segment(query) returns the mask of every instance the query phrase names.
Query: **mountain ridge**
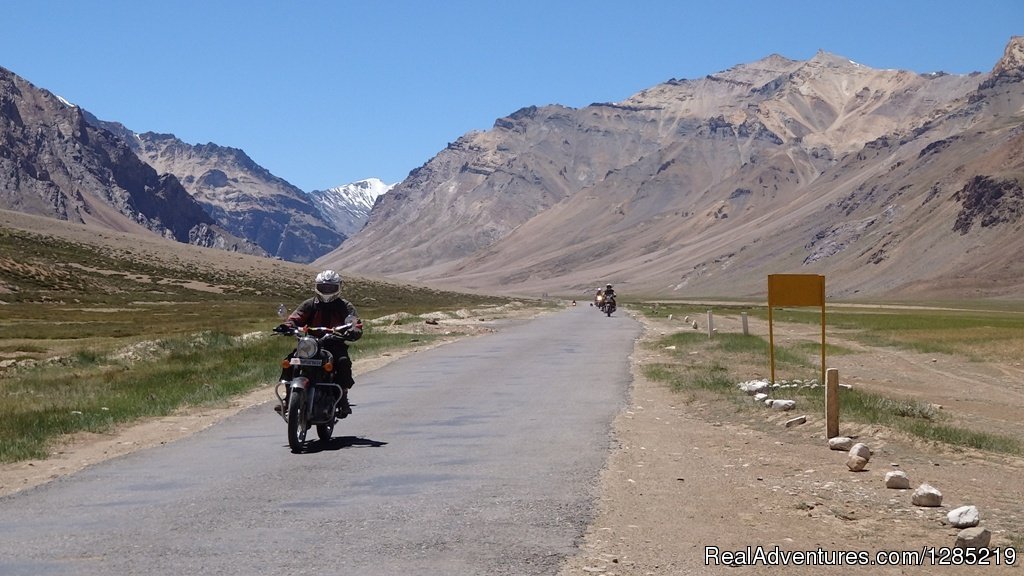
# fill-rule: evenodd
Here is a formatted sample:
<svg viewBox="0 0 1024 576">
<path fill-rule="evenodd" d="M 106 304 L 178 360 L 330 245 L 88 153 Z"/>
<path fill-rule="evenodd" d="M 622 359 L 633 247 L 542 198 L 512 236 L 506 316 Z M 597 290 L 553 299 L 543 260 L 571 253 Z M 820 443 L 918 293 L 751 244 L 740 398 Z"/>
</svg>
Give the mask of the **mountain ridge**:
<svg viewBox="0 0 1024 576">
<path fill-rule="evenodd" d="M 112 134 L 90 124 L 84 111 L 47 91 L 39 89 L 5 68 L 0 69 L 0 208 L 132 232 L 146 231 L 180 242 L 258 254 L 258 248 L 220 228 L 187 193 L 176 178 L 160 174 L 136 157 L 126 145 Z"/>
<path fill-rule="evenodd" d="M 358 228 L 361 207 L 346 215 L 344 223 L 331 221 L 318 202 L 323 198 L 307 194 L 257 164 L 241 150 L 212 143 L 189 145 L 170 134 L 136 133 L 117 122 L 103 121 L 84 109 L 33 84 L 6 69 L 0 69 L 0 175 L 0 208 L 130 232 L 148 231 L 176 241 L 307 263 L 339 245 L 346 237 L 340 227 Z M 333 211 L 340 211 L 344 197 L 334 199 Z"/>
<path fill-rule="evenodd" d="M 598 103 L 577 110 L 560 106 L 526 107 L 496 121 L 491 131 L 467 133 L 415 171 L 378 203 L 363 231 L 315 263 L 440 285 L 504 292 L 585 293 L 610 281 L 629 291 L 664 297 L 743 297 L 762 293 L 767 273 L 826 273 L 837 297 L 1020 297 L 1022 259 L 983 248 L 990 243 L 1014 244 L 1022 223 L 1014 208 L 1023 172 L 1020 158 L 1013 155 L 1024 95 L 1011 58 L 1003 57 L 989 74 L 956 75 L 873 69 L 822 51 L 804 63 L 775 55 L 694 80 L 670 80 L 615 103 Z M 957 219 L 973 220 L 970 197 L 976 204 L 1001 203 L 1002 221 L 952 238 Z M 984 162 L 994 154 L 1004 160 L 1000 174 Z M 1006 52 L 1015 56 L 1022 39 L 1014 37 Z M 969 290 L 966 276 L 986 270 Z M 975 269 L 982 255 L 989 265 Z"/>
</svg>

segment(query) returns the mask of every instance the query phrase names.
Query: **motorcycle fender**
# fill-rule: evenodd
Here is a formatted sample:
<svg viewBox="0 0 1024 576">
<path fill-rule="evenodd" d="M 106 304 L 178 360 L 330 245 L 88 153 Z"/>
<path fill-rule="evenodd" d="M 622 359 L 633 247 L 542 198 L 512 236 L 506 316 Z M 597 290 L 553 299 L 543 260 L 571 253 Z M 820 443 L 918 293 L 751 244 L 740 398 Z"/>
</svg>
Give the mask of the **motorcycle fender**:
<svg viewBox="0 0 1024 576">
<path fill-rule="evenodd" d="M 304 390 L 308 390 L 310 386 L 309 378 L 300 376 L 295 378 L 290 382 L 289 387 L 290 390 L 296 390 L 294 389 Z"/>
</svg>

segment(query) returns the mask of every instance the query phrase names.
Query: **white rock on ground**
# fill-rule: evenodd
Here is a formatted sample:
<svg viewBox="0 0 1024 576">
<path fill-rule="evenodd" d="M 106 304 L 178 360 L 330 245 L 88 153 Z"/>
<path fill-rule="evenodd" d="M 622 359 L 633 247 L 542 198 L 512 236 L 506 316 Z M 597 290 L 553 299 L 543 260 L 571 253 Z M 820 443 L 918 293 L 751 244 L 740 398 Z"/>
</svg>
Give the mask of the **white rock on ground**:
<svg viewBox="0 0 1024 576">
<path fill-rule="evenodd" d="M 785 427 L 790 427 L 800 425 L 806 423 L 807 417 L 804 415 L 789 420 L 785 423 Z"/>
<path fill-rule="evenodd" d="M 828 439 L 828 443 L 830 450 L 845 451 L 849 451 L 854 445 L 853 439 L 848 437 L 839 436 Z"/>
<path fill-rule="evenodd" d="M 787 411 L 792 410 L 796 406 L 796 402 L 793 400 L 781 400 L 777 399 L 771 401 L 770 408 L 776 410 Z"/>
<path fill-rule="evenodd" d="M 910 482 L 905 472 L 901 471 L 890 471 L 885 476 L 885 487 L 891 489 L 910 489 Z"/>
<path fill-rule="evenodd" d="M 980 517 L 978 509 L 972 505 L 965 505 L 952 510 L 947 514 L 947 518 L 951 525 L 957 528 L 968 528 L 977 526 L 980 522 Z"/>
<path fill-rule="evenodd" d="M 858 443 L 853 445 L 850 449 L 850 456 L 855 456 L 863 458 L 867 461 L 869 461 L 871 457 L 872 453 L 870 449 L 866 444 L 862 443 Z"/>
<path fill-rule="evenodd" d="M 771 387 L 769 382 L 762 380 L 752 380 L 737 384 L 737 387 L 743 392 L 749 395 L 753 395 L 766 392 Z"/>
<path fill-rule="evenodd" d="M 927 483 L 923 483 L 916 489 L 912 495 L 912 504 L 917 506 L 928 507 L 936 507 L 941 506 L 942 500 L 942 496 L 941 492 Z"/>
</svg>

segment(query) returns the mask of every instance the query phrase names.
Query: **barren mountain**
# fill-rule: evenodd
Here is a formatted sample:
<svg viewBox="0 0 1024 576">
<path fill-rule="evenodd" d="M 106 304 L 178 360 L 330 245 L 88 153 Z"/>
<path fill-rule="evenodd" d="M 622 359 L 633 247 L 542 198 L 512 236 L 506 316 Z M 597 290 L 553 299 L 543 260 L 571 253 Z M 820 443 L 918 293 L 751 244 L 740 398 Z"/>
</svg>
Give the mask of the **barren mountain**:
<svg viewBox="0 0 1024 576">
<path fill-rule="evenodd" d="M 204 246 L 213 246 L 250 253 L 260 253 L 259 249 L 221 229 L 189 195 L 174 176 L 160 174 L 143 162 L 116 136 L 89 123 L 83 110 L 33 85 L 7 70 L 0 67 L 0 208 L 73 222 L 96 225 L 120 231 L 153 233 L 178 241 Z"/>
<path fill-rule="evenodd" d="M 742 297 L 763 294 L 767 273 L 824 273 L 832 297 L 1019 297 L 1024 286 L 1024 194 L 1022 38 L 1014 38 L 990 74 L 956 75 L 873 69 L 824 51 L 804 62 L 775 55 L 696 80 L 671 80 L 616 103 L 595 104 L 579 109 L 551 106 L 525 108 L 496 122 L 492 130 L 463 135 L 379 200 L 364 230 L 317 263 L 358 271 L 465 288 L 516 293 L 541 292 L 586 293 L 599 283 L 614 282 L 623 292 L 649 295 Z"/>
<path fill-rule="evenodd" d="M 346 238 L 323 217 L 310 196 L 257 164 L 241 150 L 214 144 L 190 145 L 171 135 L 148 132 L 136 135 L 133 144 L 138 155 L 160 172 L 174 174 L 191 194 L 215 220 L 237 235 L 250 239 L 271 255 L 298 262 L 308 262 L 338 246 Z"/>
</svg>

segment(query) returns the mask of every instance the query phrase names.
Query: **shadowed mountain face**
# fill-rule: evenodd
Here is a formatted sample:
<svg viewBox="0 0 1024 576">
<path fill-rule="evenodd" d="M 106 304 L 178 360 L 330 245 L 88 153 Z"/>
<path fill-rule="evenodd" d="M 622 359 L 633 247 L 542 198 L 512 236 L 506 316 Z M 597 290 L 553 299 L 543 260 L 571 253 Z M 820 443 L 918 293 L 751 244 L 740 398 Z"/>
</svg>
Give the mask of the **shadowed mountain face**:
<svg viewBox="0 0 1024 576">
<path fill-rule="evenodd" d="M 257 164 L 241 150 L 214 144 L 190 145 L 169 134 L 146 133 L 136 134 L 116 123 L 95 121 L 114 132 L 119 133 L 141 159 L 160 172 L 175 175 L 185 188 L 215 221 L 234 234 L 251 240 L 270 255 L 297 262 L 309 262 L 338 246 L 345 238 L 322 216 L 312 197 Z"/>
<path fill-rule="evenodd" d="M 255 163 L 241 150 L 211 144 L 191 146 L 172 136 L 152 133 L 136 134 L 118 123 L 104 121 L 0 68 L 0 208 L 132 232 L 144 229 L 181 242 L 273 256 L 297 262 L 307 262 L 337 247 L 345 238 L 322 214 L 313 198 Z"/>
<path fill-rule="evenodd" d="M 556 106 L 530 107 L 498 120 L 490 131 L 467 134 L 443 150 L 377 202 L 364 229 L 316 264 L 461 288 L 518 293 L 587 293 L 609 281 L 626 294 L 717 297 L 763 296 L 768 273 L 824 273 L 829 297 L 1019 297 L 1024 294 L 1024 80 L 1024 38 L 1013 38 L 991 73 L 961 76 L 872 69 L 824 52 L 805 62 L 773 56 L 696 80 L 671 80 L 621 101 L 573 109 Z"/>
<path fill-rule="evenodd" d="M 139 155 L 159 171 L 175 174 L 192 195 L 216 220 L 233 233 L 250 239 L 270 254 L 290 261 L 309 262 L 340 245 L 346 237 L 335 230 L 321 215 L 310 196 L 255 163 L 241 150 L 209 144 L 196 146 L 187 144 L 171 135 L 145 133 L 138 135 Z"/>
<path fill-rule="evenodd" d="M 257 248 L 221 229 L 188 194 L 175 177 L 160 174 L 143 162 L 116 136 L 89 123 L 83 111 L 32 85 L 0 67 L 0 208 L 131 232 L 148 231 L 176 241 L 260 254 Z"/>
</svg>

